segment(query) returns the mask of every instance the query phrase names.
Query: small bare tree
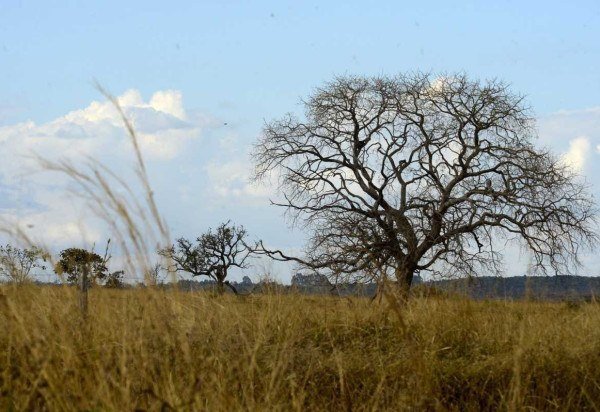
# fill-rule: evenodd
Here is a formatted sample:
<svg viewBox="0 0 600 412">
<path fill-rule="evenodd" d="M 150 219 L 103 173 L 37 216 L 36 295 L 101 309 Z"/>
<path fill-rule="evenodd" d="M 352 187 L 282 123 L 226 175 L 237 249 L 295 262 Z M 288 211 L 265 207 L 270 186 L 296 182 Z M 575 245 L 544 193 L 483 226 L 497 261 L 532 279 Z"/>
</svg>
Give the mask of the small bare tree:
<svg viewBox="0 0 600 412">
<path fill-rule="evenodd" d="M 11 283 L 20 284 L 28 282 L 31 278 L 31 271 L 35 268 L 39 268 L 43 270 L 46 268 L 45 263 L 48 257 L 46 252 L 35 246 L 22 249 L 8 244 L 4 246 L 0 246 L 0 276 L 8 279 Z"/>
<path fill-rule="evenodd" d="M 421 271 L 442 271 L 466 275 L 500 270 L 501 255 L 494 248 L 499 239 L 520 239 L 532 254 L 536 269 L 544 272 L 551 268 L 558 272 L 568 272 L 578 264 L 577 254 L 582 247 L 593 247 L 596 237 L 594 230 L 595 210 L 586 188 L 563 161 L 546 150 L 534 147 L 535 130 L 533 120 L 521 97 L 510 93 L 506 85 L 496 81 L 478 82 L 461 75 L 434 78 L 425 74 L 375 78 L 349 77 L 339 78 L 319 89 L 304 102 L 306 113 L 302 120 L 290 115 L 267 124 L 254 150 L 256 179 L 276 173 L 283 200 L 274 203 L 287 209 L 295 221 L 302 221 L 312 232 L 305 258 L 289 257 L 278 251 L 266 252 L 276 259 L 294 260 L 314 269 L 328 270 L 330 275 L 373 276 L 378 281 L 391 276 L 400 286 L 405 297 L 415 273 Z"/>
<path fill-rule="evenodd" d="M 225 284 L 236 294 L 238 293 L 235 287 L 226 279 L 230 268 L 236 267 L 244 269 L 248 267 L 248 258 L 254 253 L 256 246 L 250 245 L 246 242 L 247 232 L 243 226 L 236 226 L 227 222 L 218 226 L 215 232 L 211 229 L 196 239 L 196 243 L 184 238 L 179 238 L 174 246 L 160 250 L 159 254 L 174 263 L 174 270 L 189 273 L 193 276 L 206 276 L 216 282 L 219 293 L 223 293 Z"/>
</svg>

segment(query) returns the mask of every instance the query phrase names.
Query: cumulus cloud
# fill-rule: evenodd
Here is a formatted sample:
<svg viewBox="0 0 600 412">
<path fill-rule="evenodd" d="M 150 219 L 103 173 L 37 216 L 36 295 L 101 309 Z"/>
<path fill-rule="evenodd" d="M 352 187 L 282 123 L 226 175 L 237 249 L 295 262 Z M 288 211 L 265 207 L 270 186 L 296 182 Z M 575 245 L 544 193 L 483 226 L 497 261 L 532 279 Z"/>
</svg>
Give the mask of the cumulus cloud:
<svg viewBox="0 0 600 412">
<path fill-rule="evenodd" d="M 0 159 L 1 163 L 0 172 L 6 181 L 10 181 L 17 174 L 36 166 L 36 162 L 31 159 L 32 152 L 52 159 L 62 158 L 75 159 L 87 156 L 99 159 L 111 157 L 126 158 L 131 152 L 130 142 L 125 132 L 119 115 L 111 103 L 107 101 L 94 101 L 85 108 L 72 111 L 47 123 L 39 124 L 30 121 L 14 125 L 0 127 L 0 141 L 4 146 Z M 191 122 L 185 120 L 186 116 L 183 106 L 181 93 L 174 91 L 159 91 L 152 96 L 149 102 L 145 102 L 138 90 L 128 90 L 117 98 L 125 113 L 132 122 L 138 134 L 140 145 L 146 157 L 152 160 L 171 160 L 184 150 L 189 142 L 200 137 L 203 128 L 207 126 L 207 121 L 204 117 Z"/>
<path fill-rule="evenodd" d="M 169 160 L 175 157 L 184 148 L 187 141 L 199 137 L 201 128 L 204 124 L 186 122 L 186 113 L 183 107 L 182 94 L 178 91 L 168 90 L 155 92 L 148 102 L 145 102 L 138 90 L 131 89 L 116 98 L 138 133 L 142 148 L 151 159 Z M 95 101 L 84 109 L 73 111 L 54 121 L 55 127 L 61 127 L 81 136 L 85 133 L 94 136 L 96 140 L 110 140 L 118 137 L 121 150 L 128 151 L 127 140 L 118 135 L 114 129 L 122 130 L 122 123 L 119 115 L 111 103 L 107 101 Z"/>
<path fill-rule="evenodd" d="M 180 119 L 186 119 L 186 114 L 183 105 L 181 92 L 172 90 L 168 90 L 166 91 L 159 91 L 154 94 L 150 100 L 150 106 L 160 112 L 167 113 Z"/>
<path fill-rule="evenodd" d="M 588 177 L 595 176 L 598 171 L 596 157 L 600 151 L 600 106 L 578 110 L 563 110 L 538 118 L 539 143 L 551 149 L 556 153 L 561 154 L 564 161 L 578 173 L 585 172 Z M 593 148 L 599 148 L 595 152 Z"/>
<path fill-rule="evenodd" d="M 132 175 L 131 170 L 132 149 L 130 140 L 124 129 L 122 121 L 114 106 L 106 100 L 93 101 L 86 107 L 69 112 L 49 122 L 38 124 L 31 121 L 0 127 L 0 193 L 5 195 L 0 203 L 0 219 L 5 227 L 19 227 L 40 242 L 63 245 L 70 240 L 76 242 L 93 242 L 105 234 L 98 219 L 94 219 L 85 203 L 71 196 L 69 179 L 64 176 L 42 172 L 37 156 L 54 161 L 66 160 L 80 164 L 87 159 L 94 159 L 109 167 L 121 177 Z M 188 116 L 184 108 L 182 95 L 179 91 L 168 90 L 155 92 L 147 102 L 137 90 L 131 89 L 116 98 L 135 127 L 142 152 L 152 168 L 172 160 L 184 153 L 190 144 L 199 140 L 212 121 L 211 116 L 197 115 Z"/>
<path fill-rule="evenodd" d="M 584 168 L 590 152 L 591 143 L 587 137 L 579 137 L 570 141 L 570 142 L 568 151 L 563 155 L 563 161 L 575 171 L 580 173 Z"/>
</svg>

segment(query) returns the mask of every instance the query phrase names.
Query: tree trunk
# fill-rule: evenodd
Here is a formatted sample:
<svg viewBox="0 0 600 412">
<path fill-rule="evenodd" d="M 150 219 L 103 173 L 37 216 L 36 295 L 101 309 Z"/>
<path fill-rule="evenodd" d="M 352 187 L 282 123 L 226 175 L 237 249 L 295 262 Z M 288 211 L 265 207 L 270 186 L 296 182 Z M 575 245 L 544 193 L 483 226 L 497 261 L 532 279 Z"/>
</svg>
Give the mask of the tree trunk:
<svg viewBox="0 0 600 412">
<path fill-rule="evenodd" d="M 224 294 L 225 290 L 224 285 L 224 280 L 220 278 L 218 278 L 217 281 L 217 293 L 220 295 Z"/>
<path fill-rule="evenodd" d="M 395 271 L 395 275 L 398 287 L 398 291 L 400 295 L 400 299 L 404 302 L 408 301 L 410 289 L 413 280 L 414 274 L 414 265 L 405 263 L 398 266 Z"/>
<path fill-rule="evenodd" d="M 80 277 L 80 283 L 79 304 L 80 310 L 83 316 L 87 316 L 88 306 L 88 290 L 89 282 L 88 278 L 89 274 L 89 268 L 84 264 L 83 270 Z"/>
<path fill-rule="evenodd" d="M 218 286 L 218 293 L 221 295 L 225 293 L 225 285 L 230 282 L 226 282 L 227 272 L 226 268 L 217 268 L 216 273 L 217 282 Z"/>
</svg>

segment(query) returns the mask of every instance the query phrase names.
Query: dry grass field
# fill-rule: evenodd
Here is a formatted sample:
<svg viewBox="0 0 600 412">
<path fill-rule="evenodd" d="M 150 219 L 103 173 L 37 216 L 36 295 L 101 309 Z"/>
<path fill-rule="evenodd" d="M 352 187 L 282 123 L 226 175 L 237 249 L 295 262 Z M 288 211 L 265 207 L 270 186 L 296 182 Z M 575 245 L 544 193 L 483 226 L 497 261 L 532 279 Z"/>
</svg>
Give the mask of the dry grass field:
<svg viewBox="0 0 600 412">
<path fill-rule="evenodd" d="M 414 298 L 403 310 L 367 300 L 288 295 L 267 295 L 240 297 L 146 289 L 124 290 L 92 289 L 89 315 L 85 322 L 78 311 L 75 289 L 64 287 L 1 287 L 0 308 L 0 410 L 199 410 L 222 411 L 245 410 L 562 410 L 599 410 L 600 406 L 600 305 L 527 302 L 478 302 L 454 298 Z"/>
</svg>

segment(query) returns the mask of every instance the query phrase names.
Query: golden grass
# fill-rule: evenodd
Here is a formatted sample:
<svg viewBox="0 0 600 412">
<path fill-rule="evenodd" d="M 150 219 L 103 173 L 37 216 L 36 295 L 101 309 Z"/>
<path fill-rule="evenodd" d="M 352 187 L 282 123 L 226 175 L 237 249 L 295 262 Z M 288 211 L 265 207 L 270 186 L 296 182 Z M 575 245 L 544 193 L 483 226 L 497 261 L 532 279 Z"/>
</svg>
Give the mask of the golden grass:
<svg viewBox="0 0 600 412">
<path fill-rule="evenodd" d="M 84 322 L 77 310 L 76 289 L 65 287 L 1 287 L 0 306 L 0 410 L 286 410 L 597 410 L 600 406 L 600 304 L 478 302 L 456 299 L 416 298 L 402 312 L 404 328 L 400 325 L 397 313 L 366 299 L 346 299 L 284 295 L 237 297 L 147 289 L 121 290 L 92 289 L 89 316 Z"/>
</svg>

